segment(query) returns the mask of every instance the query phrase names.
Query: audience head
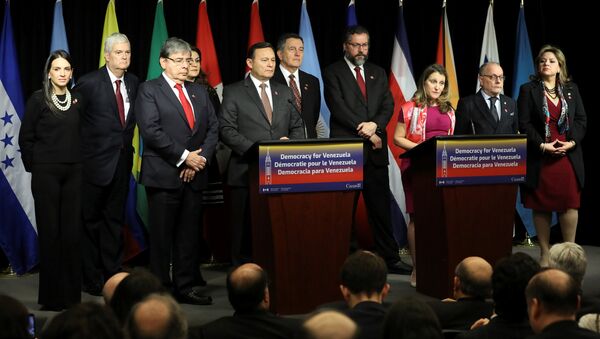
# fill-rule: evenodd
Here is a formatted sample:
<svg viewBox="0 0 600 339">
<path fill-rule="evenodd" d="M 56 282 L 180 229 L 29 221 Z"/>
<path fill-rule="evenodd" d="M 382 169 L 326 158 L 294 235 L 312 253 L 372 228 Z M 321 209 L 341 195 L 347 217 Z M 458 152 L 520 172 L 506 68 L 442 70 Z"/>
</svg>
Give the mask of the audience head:
<svg viewBox="0 0 600 339">
<path fill-rule="evenodd" d="M 527 319 L 527 302 L 525 296 L 525 290 L 530 279 L 540 270 L 540 266 L 538 262 L 530 256 L 521 252 L 519 252 L 503 258 L 496 263 L 492 277 L 492 290 L 495 307 L 495 313 L 506 319 L 517 321 L 522 321 Z"/>
<path fill-rule="evenodd" d="M 343 45 L 344 55 L 354 66 L 362 66 L 368 59 L 370 39 L 369 33 L 367 29 L 361 26 L 351 26 L 346 30 L 344 43 Z"/>
<path fill-rule="evenodd" d="M 189 66 L 191 62 L 191 46 L 185 41 L 179 38 L 171 37 L 166 40 L 161 48 L 159 61 L 165 75 L 176 83 L 180 84 L 187 80 L 189 70 Z"/>
<path fill-rule="evenodd" d="M 539 333 L 548 325 L 554 322 L 562 320 L 575 320 L 575 316 L 579 307 L 580 297 L 580 290 L 576 281 L 567 273 L 557 269 L 548 269 L 536 274 L 530 281 L 526 289 L 526 293 L 528 308 L 529 321 L 531 326 L 535 333 Z"/>
<path fill-rule="evenodd" d="M 171 296 L 162 294 L 151 294 L 133 307 L 129 316 L 126 327 L 130 339 L 186 339 L 188 326 L 186 318 L 180 306 Z"/>
<path fill-rule="evenodd" d="M 129 275 L 129 273 L 127 272 L 118 272 L 108 279 L 105 283 L 102 292 L 103 297 L 106 305 L 109 305 L 112 298 L 114 294 L 116 288 L 125 277 Z"/>
<path fill-rule="evenodd" d="M 584 315 L 580 318 L 578 323 L 579 327 L 587 329 L 593 331 L 597 333 L 600 333 L 600 314 L 598 313 L 589 313 L 591 314 L 586 314 Z"/>
<path fill-rule="evenodd" d="M 408 298 L 397 301 L 389 310 L 385 318 L 383 326 L 383 338 L 415 338 L 442 339 L 443 337 L 440 323 L 432 309 L 424 302 L 413 297 Z"/>
<path fill-rule="evenodd" d="M 495 97 L 499 95 L 503 91 L 503 87 L 505 78 L 503 70 L 499 63 L 495 62 L 487 62 L 482 65 L 479 70 L 479 79 L 480 85 L 482 89 L 487 95 Z"/>
<path fill-rule="evenodd" d="M 79 339 L 83 338 L 90 339 L 106 339 L 123 338 L 124 336 L 120 326 L 113 313 L 105 306 L 92 302 L 86 302 L 81 304 L 78 304 L 54 317 L 40 335 L 40 339 Z"/>
<path fill-rule="evenodd" d="M 345 315 L 336 311 L 324 311 L 313 315 L 306 320 L 303 325 L 303 330 L 307 339 L 350 339 L 355 338 L 358 330 L 355 322 Z"/>
<path fill-rule="evenodd" d="M 491 291 L 491 280 L 493 271 L 491 265 L 484 259 L 480 257 L 467 257 L 460 262 L 456 267 L 454 281 L 454 298 L 466 297 L 485 298 L 490 297 Z"/>
<path fill-rule="evenodd" d="M 277 45 L 277 55 L 281 65 L 286 69 L 292 73 L 296 71 L 301 66 L 303 59 L 304 51 L 303 38 L 297 34 L 293 33 L 286 33 L 279 38 Z"/>
<path fill-rule="evenodd" d="M 259 42 L 254 44 L 249 48 L 246 61 L 247 66 L 248 66 L 253 77 L 262 82 L 269 80 L 274 75 L 275 65 L 276 65 L 275 52 L 273 46 L 267 42 Z"/>
<path fill-rule="evenodd" d="M 579 285 L 581 288 L 585 272 L 586 274 L 587 260 L 584 249 L 578 244 L 571 242 L 562 242 L 564 243 L 559 243 L 552 246 L 549 251 L 549 268 L 556 268 L 564 271 L 571 275 Z"/>
<path fill-rule="evenodd" d="M 243 313 L 251 312 L 257 310 L 268 310 L 270 306 L 270 300 L 268 286 L 268 280 L 267 273 L 259 266 L 252 263 L 239 266 L 229 273 L 227 277 L 227 288 L 229 301 L 237 313 Z"/>
<path fill-rule="evenodd" d="M 0 295 L 0 339 L 11 339 L 32 338 L 28 333 L 28 321 L 29 313 L 26 307 L 21 302 L 14 298 L 6 295 Z"/>
<path fill-rule="evenodd" d="M 104 54 L 106 65 L 112 73 L 118 77 L 122 76 L 125 71 L 127 70 L 130 65 L 131 57 L 131 50 L 130 43 L 126 35 L 121 33 L 113 33 L 106 38 L 104 45 Z"/>
<path fill-rule="evenodd" d="M 123 279 L 118 285 L 115 290 L 111 300 L 110 305 L 120 323 L 124 325 L 130 311 L 133 306 L 147 296 L 153 293 L 159 293 L 163 291 L 163 287 L 160 281 L 154 275 L 144 268 L 139 267 L 133 269 L 130 274 Z"/>
<path fill-rule="evenodd" d="M 390 286 L 387 282 L 387 267 L 383 259 L 372 252 L 359 250 L 354 253 L 347 258 L 342 266 L 340 277 L 341 283 L 340 288 L 346 300 L 350 299 L 351 295 L 358 296 L 362 295 L 368 299 L 377 295 L 380 303 L 389 290 Z M 352 307 L 355 305 L 349 305 Z"/>
<path fill-rule="evenodd" d="M 448 75 L 446 70 L 442 65 L 436 64 L 431 64 L 423 72 L 417 83 L 417 89 L 414 95 L 413 99 L 419 106 L 424 105 L 432 105 L 437 104 L 441 112 L 445 113 L 451 110 L 451 106 L 449 96 L 449 92 Z"/>
</svg>

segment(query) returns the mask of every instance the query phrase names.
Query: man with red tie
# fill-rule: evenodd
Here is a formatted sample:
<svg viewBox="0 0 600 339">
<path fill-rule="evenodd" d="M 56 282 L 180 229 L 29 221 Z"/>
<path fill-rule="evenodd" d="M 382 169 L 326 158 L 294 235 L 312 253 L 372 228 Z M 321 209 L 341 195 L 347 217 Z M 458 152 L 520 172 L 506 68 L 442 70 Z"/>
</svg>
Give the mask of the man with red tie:
<svg viewBox="0 0 600 339">
<path fill-rule="evenodd" d="M 218 122 L 207 92 L 202 86 L 187 81 L 188 65 L 191 60 L 191 49 L 189 43 L 177 38 L 169 38 L 161 48 L 159 61 L 163 71 L 159 77 L 141 84 L 136 102 L 136 114 L 140 131 L 144 141 L 144 148 L 140 181 L 145 186 L 149 204 L 150 269 L 166 287 L 172 288 L 174 295 L 180 302 L 201 305 L 212 304 L 211 297 L 202 295 L 198 286 L 206 284 L 199 272 L 198 243 L 202 214 L 201 193 L 207 185 L 208 172 L 206 167 L 214 152 L 218 137 Z M 172 262 L 172 280 L 169 273 Z"/>
</svg>

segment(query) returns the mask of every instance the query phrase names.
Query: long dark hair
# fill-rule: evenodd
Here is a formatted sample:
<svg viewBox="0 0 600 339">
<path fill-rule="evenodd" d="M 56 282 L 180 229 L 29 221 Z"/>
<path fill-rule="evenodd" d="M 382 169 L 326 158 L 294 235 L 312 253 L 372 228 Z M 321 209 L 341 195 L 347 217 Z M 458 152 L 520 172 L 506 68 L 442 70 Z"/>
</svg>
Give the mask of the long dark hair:
<svg viewBox="0 0 600 339">
<path fill-rule="evenodd" d="M 44 69 L 43 82 L 43 86 L 42 88 L 44 96 L 44 100 L 47 106 L 56 114 L 62 114 L 54 104 L 52 100 L 53 91 L 53 87 L 48 74 L 51 68 L 53 61 L 59 58 L 63 58 L 72 66 L 72 61 L 71 57 L 67 51 L 63 50 L 56 50 L 51 52 L 46 62 Z"/>
<path fill-rule="evenodd" d="M 197 76 L 193 81 L 197 83 L 208 87 L 209 85 L 207 77 L 207 75 L 203 70 L 201 66 L 199 66 L 199 72 Z M 196 52 L 198 54 L 201 64 L 202 56 L 200 49 L 195 46 L 191 46 L 191 48 L 192 52 Z"/>
</svg>

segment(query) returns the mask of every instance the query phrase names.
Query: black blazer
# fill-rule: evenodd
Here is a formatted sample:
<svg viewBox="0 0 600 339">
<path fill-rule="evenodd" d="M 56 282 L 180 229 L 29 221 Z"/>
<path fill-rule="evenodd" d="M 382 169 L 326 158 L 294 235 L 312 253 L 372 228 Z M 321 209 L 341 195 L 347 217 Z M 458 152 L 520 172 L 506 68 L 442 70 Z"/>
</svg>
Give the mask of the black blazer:
<svg viewBox="0 0 600 339">
<path fill-rule="evenodd" d="M 314 76 L 299 69 L 299 77 L 302 107 L 301 116 L 305 125 L 307 133 L 307 138 L 317 138 L 317 133 L 316 128 L 320 113 L 321 96 L 319 79 Z M 276 81 L 288 87 L 287 81 L 284 77 L 279 66 L 276 69 L 272 80 Z"/>
<path fill-rule="evenodd" d="M 274 81 L 270 81 L 273 106 L 273 123 L 269 124 L 265 110 L 257 90 L 249 76 L 243 80 L 225 87 L 219 120 L 220 126 L 220 134 L 222 142 L 233 150 L 228 164 L 227 181 L 228 185 L 241 187 L 248 186 L 248 172 L 249 160 L 245 155 L 255 142 L 266 140 L 278 140 L 283 136 L 293 139 L 304 139 L 304 134 L 301 117 L 290 101 L 293 97 L 290 88 Z"/>
<path fill-rule="evenodd" d="M 543 108 L 544 90 L 539 81 L 532 81 L 521 86 L 518 100 L 519 122 L 519 128 L 521 132 L 527 134 L 528 143 L 527 152 L 527 164 L 526 185 L 531 188 L 536 188 L 538 184 L 541 165 L 542 154 L 540 150 L 540 144 L 545 142 L 545 116 L 543 112 Z M 565 84 L 563 93 L 568 106 L 567 114 L 570 128 L 566 136 L 567 141 L 574 140 L 576 145 L 567 155 L 574 169 L 580 188 L 584 187 L 584 165 L 581 142 L 585 135 L 587 120 L 583 103 L 577 87 L 573 82 Z"/>
<path fill-rule="evenodd" d="M 301 327 L 301 320 L 297 319 L 279 317 L 264 311 L 256 311 L 251 313 L 241 314 L 236 313 L 234 316 L 223 317 L 200 327 L 190 329 L 189 338 L 226 339 L 244 339 L 248 338 L 265 339 L 282 339 L 293 338 L 297 336 Z"/>
<path fill-rule="evenodd" d="M 144 144 L 142 167 L 140 176 L 142 184 L 151 187 L 170 189 L 180 188 L 183 183 L 179 176 L 184 164 L 176 166 L 185 150 L 194 151 L 201 148 L 201 153 L 208 161 L 212 160 L 218 137 L 218 122 L 207 92 L 201 85 L 187 81 L 184 86 L 187 90 L 194 111 L 195 121 L 193 131 L 189 126 L 181 102 L 162 75 L 155 79 L 147 81 L 141 84 L 136 102 L 136 113 L 140 132 L 143 138 Z M 205 188 L 207 184 L 207 168 L 196 174 L 190 184 L 192 188 L 197 190 Z"/>
<path fill-rule="evenodd" d="M 121 126 L 114 90 L 106 66 L 83 76 L 81 76 L 73 90 L 84 96 L 85 110 L 80 118 L 81 130 L 81 139 L 83 163 L 83 176 L 86 181 L 96 185 L 103 186 L 109 184 L 114 175 L 122 148 L 127 152 L 126 159 L 132 159 L 133 149 L 132 142 L 134 129 L 136 121 L 134 111 L 134 105 L 137 93 L 138 83 L 138 78 L 129 72 L 125 73 L 124 80 L 130 104 L 125 127 Z M 131 160 L 127 166 L 131 169 Z"/>
<path fill-rule="evenodd" d="M 368 100 L 365 100 L 359 88 L 356 80 L 346 61 L 342 59 L 326 68 L 323 74 L 325 99 L 331 113 L 330 128 L 330 134 L 331 138 L 358 137 L 356 128 L 361 122 L 372 121 L 378 125 L 377 134 L 382 140 L 383 148 L 376 150 L 372 149 L 370 142 L 365 142 L 364 151 L 366 161 L 377 166 L 388 166 L 388 153 L 386 127 L 393 113 L 394 107 L 394 101 L 389 89 L 387 76 L 384 70 L 380 67 L 368 62 L 364 64 L 365 81 Z"/>
<path fill-rule="evenodd" d="M 438 318 L 443 329 L 462 330 L 468 330 L 475 321 L 481 318 L 489 318 L 493 313 L 493 304 L 479 298 L 461 298 L 454 302 L 435 301 L 427 302 L 431 307 Z"/>
<path fill-rule="evenodd" d="M 534 334 L 530 326 L 528 319 L 516 322 L 508 321 L 501 316 L 497 316 L 490 319 L 490 322 L 486 325 L 473 330 L 466 331 L 457 335 L 456 339 L 522 339 Z"/>
<path fill-rule="evenodd" d="M 548 325 L 541 332 L 536 335 L 528 338 L 533 339 L 549 339 L 580 338 L 600 338 L 600 334 L 584 328 L 580 328 L 575 321 L 567 320 L 563 321 L 558 321 Z"/>
<path fill-rule="evenodd" d="M 501 117 L 499 121 L 495 120 L 491 113 L 487 103 L 480 91 L 478 93 L 462 98 L 459 100 L 456 112 L 456 125 L 454 135 L 473 134 L 514 134 L 518 133 L 518 117 L 516 104 L 514 100 L 502 94 L 499 94 L 501 110 Z"/>
</svg>

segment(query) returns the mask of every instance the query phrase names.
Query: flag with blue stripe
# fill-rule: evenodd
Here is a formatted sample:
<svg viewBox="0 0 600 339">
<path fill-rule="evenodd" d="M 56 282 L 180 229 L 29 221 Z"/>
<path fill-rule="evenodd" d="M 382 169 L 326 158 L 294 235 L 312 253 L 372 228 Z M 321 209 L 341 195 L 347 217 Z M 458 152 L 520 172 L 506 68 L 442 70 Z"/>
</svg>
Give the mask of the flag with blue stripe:
<svg viewBox="0 0 600 339">
<path fill-rule="evenodd" d="M 67 37 L 65 28 L 62 5 L 62 0 L 56 0 L 54 11 L 50 52 L 61 49 L 69 52 Z"/>
</svg>

